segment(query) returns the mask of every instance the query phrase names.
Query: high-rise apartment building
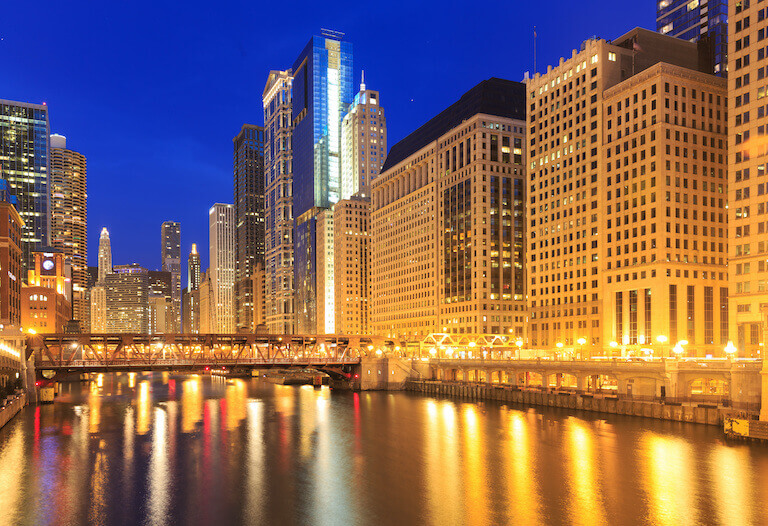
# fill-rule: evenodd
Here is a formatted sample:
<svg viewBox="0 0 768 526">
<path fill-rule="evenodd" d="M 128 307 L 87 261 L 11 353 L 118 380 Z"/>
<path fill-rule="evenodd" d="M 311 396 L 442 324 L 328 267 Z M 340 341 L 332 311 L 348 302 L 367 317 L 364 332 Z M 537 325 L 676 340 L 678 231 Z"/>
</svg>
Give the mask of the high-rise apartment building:
<svg viewBox="0 0 768 526">
<path fill-rule="evenodd" d="M 181 332 L 181 291 L 180 226 L 179 222 L 167 221 L 161 224 L 161 270 L 171 273 L 171 301 L 169 306 L 170 310 L 168 314 L 168 324 L 165 332 L 173 333 L 177 333 Z"/>
<path fill-rule="evenodd" d="M 106 333 L 150 333 L 151 310 L 150 303 L 150 278 L 147 270 L 137 265 L 119 265 L 114 267 L 114 272 L 106 275 L 104 285 L 106 300 Z"/>
<path fill-rule="evenodd" d="M 22 256 L 21 242 L 23 230 L 23 222 L 16 207 L 17 201 L 10 188 L 8 182 L 0 177 L 0 270 L 0 325 L 7 326 L 19 326 L 21 321 L 21 306 Z"/>
<path fill-rule="evenodd" d="M 370 285 L 369 281 L 371 242 L 370 217 L 370 198 L 354 196 L 337 202 L 333 210 L 334 230 L 335 334 L 371 334 L 369 303 L 370 299 Z"/>
<path fill-rule="evenodd" d="M 657 31 L 663 34 L 691 42 L 702 42 L 699 51 L 703 63 L 711 61 L 711 69 L 702 71 L 725 77 L 727 69 L 728 0 L 657 0 Z"/>
<path fill-rule="evenodd" d="M 317 218 L 320 212 L 331 208 L 341 197 L 341 128 L 343 117 L 353 100 L 352 85 L 352 43 L 342 40 L 343 34 L 324 30 L 321 36 L 313 36 L 297 58 L 292 68 L 292 134 L 291 138 L 293 178 L 294 254 L 294 304 L 297 332 L 306 334 L 316 331 L 318 306 L 317 259 L 318 255 Z"/>
<path fill-rule="evenodd" d="M 215 306 L 214 293 L 209 270 L 201 274 L 201 281 L 199 291 L 200 310 L 199 331 L 202 334 L 217 333 L 215 316 L 216 312 Z"/>
<path fill-rule="evenodd" d="M 764 351 L 768 311 L 768 229 L 768 187 L 766 181 L 768 146 L 768 111 L 766 104 L 768 71 L 766 67 L 764 43 L 768 32 L 768 14 L 765 2 L 730 1 L 729 10 L 730 19 L 728 42 L 729 75 L 728 80 L 728 147 L 729 151 L 728 196 L 729 259 L 728 268 L 730 283 L 730 338 L 742 356 L 756 356 Z"/>
<path fill-rule="evenodd" d="M 290 71 L 271 71 L 263 92 L 264 126 L 265 228 L 265 278 L 266 324 L 270 333 L 281 334 L 293 334 L 295 329 L 293 286 L 293 264 L 294 258 L 293 235 L 292 102 L 292 76 Z"/>
<path fill-rule="evenodd" d="M 233 139 L 234 151 L 233 156 L 236 269 L 235 284 L 235 310 L 237 331 L 253 332 L 255 328 L 253 321 L 255 308 L 253 294 L 252 277 L 258 265 L 264 263 L 265 251 L 265 215 L 264 145 L 264 128 L 244 123 L 239 134 Z"/>
<path fill-rule="evenodd" d="M 213 324 L 210 332 L 217 333 L 235 333 L 234 296 L 235 268 L 235 232 L 234 205 L 217 203 L 209 209 L 209 255 L 210 267 L 208 273 L 211 284 L 211 308 Z"/>
<path fill-rule="evenodd" d="M 529 347 L 583 354 L 668 354 L 678 342 L 687 341 L 685 352 L 698 355 L 722 353 L 728 319 L 726 269 L 726 210 L 725 80 L 709 74 L 708 62 L 700 60 L 699 45 L 636 28 L 613 42 L 592 38 L 544 74 L 527 80 L 528 213 L 527 217 L 529 325 Z"/>
<path fill-rule="evenodd" d="M 54 133 L 50 137 L 51 221 L 51 246 L 60 250 L 71 260 L 72 318 L 79 321 L 87 327 L 90 323 L 87 290 L 87 167 L 85 156 L 66 147 L 66 137 Z"/>
<path fill-rule="evenodd" d="M 33 253 L 49 246 L 51 225 L 50 200 L 51 196 L 49 155 L 50 145 L 49 137 L 50 133 L 48 109 L 46 105 L 0 100 L 0 171 L 16 197 L 18 210 L 24 224 L 21 242 L 23 257 L 22 275 L 26 278 L 28 269 L 33 265 Z"/>
<path fill-rule="evenodd" d="M 524 268 L 525 157 L 523 147 L 525 132 L 525 87 L 521 83 L 492 78 L 473 87 L 455 103 L 399 142 L 391 149 L 379 176 L 373 180 L 371 220 L 373 247 L 371 256 L 372 324 L 374 333 L 406 340 L 416 340 L 436 331 L 466 334 L 502 334 L 522 337 L 525 324 Z"/>
<path fill-rule="evenodd" d="M 342 180 L 341 199 L 348 199 L 353 195 L 359 193 L 364 196 L 370 196 L 371 181 L 379 174 L 387 154 L 387 130 L 384 110 L 380 105 L 379 91 L 367 90 L 363 79 L 359 91 L 355 96 L 352 104 L 342 123 Z"/>
<path fill-rule="evenodd" d="M 111 243 L 108 230 L 103 226 L 100 235 L 98 254 L 98 268 L 97 279 L 95 285 L 91 287 L 89 292 L 90 300 L 90 331 L 93 333 L 102 333 L 107 332 L 108 328 L 107 317 L 107 297 L 106 278 L 113 273 L 111 249 Z"/>
</svg>

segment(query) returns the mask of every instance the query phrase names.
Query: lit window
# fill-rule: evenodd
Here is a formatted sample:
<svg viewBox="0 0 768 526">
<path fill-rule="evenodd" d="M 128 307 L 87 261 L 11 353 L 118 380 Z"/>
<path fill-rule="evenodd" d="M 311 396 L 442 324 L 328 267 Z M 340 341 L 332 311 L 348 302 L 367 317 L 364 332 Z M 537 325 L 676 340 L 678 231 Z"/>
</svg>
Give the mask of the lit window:
<svg viewBox="0 0 768 526">
<path fill-rule="evenodd" d="M 591 63 L 594 64 L 598 62 L 598 55 L 596 54 L 591 57 Z"/>
<path fill-rule="evenodd" d="M 687 4 L 687 8 L 689 12 L 690 11 L 696 9 L 699 5 L 699 0 L 693 0 Z"/>
<path fill-rule="evenodd" d="M 668 24 L 664 26 L 663 26 L 661 30 L 662 35 L 663 34 L 666 34 L 670 32 L 673 28 L 672 24 Z"/>
<path fill-rule="evenodd" d="M 608 55 L 609 62 L 610 61 L 616 61 L 616 54 L 612 52 L 611 51 Z"/>
</svg>

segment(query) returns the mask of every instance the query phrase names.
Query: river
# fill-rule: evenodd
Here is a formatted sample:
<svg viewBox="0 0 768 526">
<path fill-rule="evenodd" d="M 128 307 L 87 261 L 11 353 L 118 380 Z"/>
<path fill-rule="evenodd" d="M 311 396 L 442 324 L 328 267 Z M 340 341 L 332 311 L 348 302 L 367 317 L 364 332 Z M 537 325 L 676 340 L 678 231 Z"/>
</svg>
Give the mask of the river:
<svg viewBox="0 0 768 526">
<path fill-rule="evenodd" d="M 613 524 L 694 525 L 703 524 L 768 524 L 768 446 L 726 443 L 717 427 L 533 407 L 433 398 L 401 392 L 352 392 L 275 385 L 259 380 L 155 373 L 104 375 L 94 381 L 65 383 L 55 404 L 28 407 L 0 431 L 0 523 L 18 525 L 251 524 L 438 524 Z"/>
</svg>

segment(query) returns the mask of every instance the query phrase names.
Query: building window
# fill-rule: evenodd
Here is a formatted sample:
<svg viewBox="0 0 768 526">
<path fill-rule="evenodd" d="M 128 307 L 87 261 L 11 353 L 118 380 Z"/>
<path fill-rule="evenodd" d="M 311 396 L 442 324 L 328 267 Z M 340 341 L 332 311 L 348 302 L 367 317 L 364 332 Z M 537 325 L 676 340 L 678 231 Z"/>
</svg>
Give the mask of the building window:
<svg viewBox="0 0 768 526">
<path fill-rule="evenodd" d="M 615 303 L 616 331 L 615 338 L 618 343 L 623 343 L 623 304 L 622 306 L 623 298 L 623 293 L 619 291 L 620 292 L 616 292 Z"/>
<path fill-rule="evenodd" d="M 629 290 L 629 345 L 637 345 L 637 318 L 638 320 L 637 311 L 638 305 L 637 290 Z"/>
<path fill-rule="evenodd" d="M 694 286 L 690 285 L 687 288 L 687 340 L 692 346 L 695 342 L 695 297 Z"/>
<path fill-rule="evenodd" d="M 704 344 L 709 345 L 714 343 L 713 326 L 714 321 L 713 304 L 713 287 L 704 287 L 704 315 L 705 324 L 704 337 L 705 339 Z"/>
<path fill-rule="evenodd" d="M 677 329 L 677 285 L 669 285 L 669 320 L 670 342 L 677 342 L 678 338 Z"/>
<path fill-rule="evenodd" d="M 729 315 L 728 310 L 728 287 L 720 287 L 720 344 L 724 345 L 727 343 L 729 330 L 728 323 L 728 319 Z"/>
<path fill-rule="evenodd" d="M 645 289 L 644 298 L 644 340 L 646 344 L 652 343 L 652 337 L 651 314 L 651 289 Z"/>
</svg>

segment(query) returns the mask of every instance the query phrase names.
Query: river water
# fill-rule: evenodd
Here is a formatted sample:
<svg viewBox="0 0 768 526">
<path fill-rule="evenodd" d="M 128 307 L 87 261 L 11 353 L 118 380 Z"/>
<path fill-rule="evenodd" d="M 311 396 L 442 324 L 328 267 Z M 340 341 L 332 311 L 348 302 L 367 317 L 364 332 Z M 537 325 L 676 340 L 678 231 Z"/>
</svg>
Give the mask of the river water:
<svg viewBox="0 0 768 526">
<path fill-rule="evenodd" d="M 768 524 L 768 446 L 724 443 L 719 428 L 637 418 L 428 397 L 406 393 L 350 393 L 323 388 L 278 386 L 257 380 L 158 374 L 104 375 L 96 381 L 63 384 L 61 395 L 53 405 L 30 406 L 0 431 L 0 523 L 29 525 L 112 524 L 332 524 L 584 524 L 669 524 Z"/>
</svg>

